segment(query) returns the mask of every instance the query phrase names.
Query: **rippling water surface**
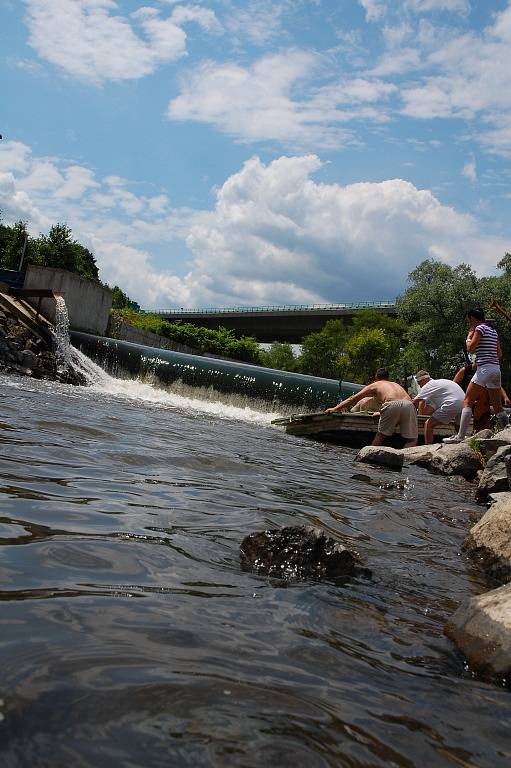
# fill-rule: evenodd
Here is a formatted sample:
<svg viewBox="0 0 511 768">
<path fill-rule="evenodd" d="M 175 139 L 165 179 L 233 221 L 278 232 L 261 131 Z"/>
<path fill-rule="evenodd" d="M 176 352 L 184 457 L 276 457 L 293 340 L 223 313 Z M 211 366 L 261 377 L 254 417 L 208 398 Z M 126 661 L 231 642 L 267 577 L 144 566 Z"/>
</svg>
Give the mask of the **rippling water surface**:
<svg viewBox="0 0 511 768">
<path fill-rule="evenodd" d="M 510 765 L 510 691 L 474 679 L 441 629 L 460 601 L 486 588 L 459 553 L 464 534 L 478 512 L 463 481 L 436 478 L 416 467 L 401 475 L 354 463 L 354 451 L 293 438 L 269 424 L 272 415 L 188 400 L 129 383 L 81 388 L 3 377 L 0 381 L 2 399 L 0 473 L 0 753 L 2 768 L 213 766 L 489 766 Z M 319 525 L 358 551 L 374 575 L 344 584 L 305 582 L 285 586 L 240 570 L 238 545 L 247 533 L 264 528 L 303 523 Z M 408 478 L 403 487 L 384 487 L 398 478 Z"/>
</svg>

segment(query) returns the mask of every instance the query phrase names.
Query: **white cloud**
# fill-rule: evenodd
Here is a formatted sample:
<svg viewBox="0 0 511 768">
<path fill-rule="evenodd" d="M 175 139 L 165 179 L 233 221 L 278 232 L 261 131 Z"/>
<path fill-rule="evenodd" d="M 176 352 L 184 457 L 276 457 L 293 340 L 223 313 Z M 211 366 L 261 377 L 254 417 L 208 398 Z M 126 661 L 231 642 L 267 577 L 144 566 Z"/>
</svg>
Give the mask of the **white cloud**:
<svg viewBox="0 0 511 768">
<path fill-rule="evenodd" d="M 18 141 L 4 141 L 0 146 L 0 172 L 5 171 L 17 171 L 22 172 L 27 170 L 29 164 L 30 152 L 30 148 Z"/>
<path fill-rule="evenodd" d="M 195 270 L 210 276 L 209 292 L 231 303 L 238 301 L 272 303 L 339 301 L 352 297 L 371 299 L 391 296 L 400 290 L 407 274 L 419 261 L 437 255 L 452 264 L 458 263 L 460 253 L 483 271 L 494 269 L 496 260 L 506 247 L 505 241 L 491 237 L 491 247 L 485 249 L 488 259 L 483 262 L 477 249 L 483 240 L 473 218 L 442 204 L 430 191 L 418 189 L 411 183 L 398 179 L 377 183 L 352 184 L 347 186 L 318 184 L 311 177 L 321 167 L 318 158 L 313 155 L 302 157 L 283 157 L 265 166 L 257 157 L 249 161 L 219 189 L 214 211 L 198 214 L 186 242 L 195 256 Z"/>
<path fill-rule="evenodd" d="M 169 103 L 168 117 L 173 120 L 191 120 L 210 124 L 243 142 L 275 140 L 293 147 L 305 147 L 318 142 L 324 147 L 338 147 L 352 140 L 351 133 L 340 125 L 356 119 L 376 120 L 385 119 L 384 107 L 367 109 L 365 105 L 385 98 L 396 91 L 395 86 L 374 79 L 358 78 L 321 87 L 312 87 L 300 97 L 295 94 L 298 84 L 302 85 L 320 70 L 323 62 L 317 55 L 306 51 L 293 50 L 285 53 L 263 56 L 248 69 L 234 63 L 220 64 L 209 61 L 203 63 L 181 79 L 181 93 Z"/>
<path fill-rule="evenodd" d="M 282 23 L 284 15 L 288 8 L 288 2 L 273 2 L 273 0 L 253 0 L 242 7 L 236 2 L 230 5 L 225 21 L 226 28 L 231 35 L 234 43 L 247 40 L 254 45 L 263 46 L 276 39 L 281 40 L 285 35 Z"/>
<path fill-rule="evenodd" d="M 34 157 L 28 147 L 7 141 L 0 154 L 2 167 L 18 167 L 0 174 L 0 207 L 6 221 L 27 220 L 31 233 L 36 235 L 60 221 L 69 224 L 76 239 L 94 251 L 101 271 L 101 279 L 119 285 L 145 308 L 212 305 L 313 303 L 391 298 L 403 288 L 407 273 L 420 261 L 431 256 L 456 265 L 462 256 L 484 274 L 492 271 L 509 244 L 499 237 L 484 237 L 476 219 L 442 204 L 435 195 L 401 179 L 345 185 L 319 183 L 313 178 L 323 167 L 317 155 L 281 157 L 266 165 L 253 156 L 217 190 L 212 210 L 169 209 L 167 195 L 135 195 L 130 182 L 113 175 L 100 182 L 92 170 L 60 159 Z M 164 268 L 155 266 L 156 254 L 180 252 L 180 259 Z"/>
<path fill-rule="evenodd" d="M 462 173 L 466 178 L 473 182 L 477 181 L 477 175 L 476 164 L 475 160 L 472 156 L 465 164 L 463 168 Z"/>
<path fill-rule="evenodd" d="M 38 55 L 74 77 L 97 83 L 109 80 L 123 80 L 140 78 L 153 72 L 158 65 L 176 60 L 186 53 L 186 34 L 181 25 L 192 21 L 207 31 L 218 31 L 219 24 L 213 11 L 197 6 L 176 6 L 166 18 L 161 16 L 160 10 L 152 7 L 144 7 L 129 16 L 121 15 L 116 0 L 24 0 L 27 6 L 26 21 L 29 32 L 28 42 Z"/>
<path fill-rule="evenodd" d="M 74 165 L 66 168 L 64 174 L 65 181 L 56 192 L 56 197 L 67 198 L 72 198 L 76 199 L 81 197 L 89 189 L 99 188 L 99 183 L 95 181 L 93 172 L 89 169 Z"/>
<path fill-rule="evenodd" d="M 478 37 L 474 32 L 459 36 L 430 55 L 429 62 L 430 66 L 440 70 L 440 74 L 427 77 L 422 85 L 409 88 L 404 91 L 405 113 L 417 117 L 461 117 L 472 118 L 482 111 L 489 109 L 511 109 L 511 70 L 504 64 L 511 41 L 511 6 L 498 16 L 495 24 Z"/>
<path fill-rule="evenodd" d="M 394 50 L 383 55 L 377 65 L 371 71 L 371 75 L 382 77 L 397 74 L 402 74 L 410 70 L 415 69 L 420 65 L 420 55 L 419 51 L 413 48 L 404 47 L 395 51 Z"/>
<path fill-rule="evenodd" d="M 450 42 L 441 46 L 429 56 L 428 65 L 435 73 L 425 77 L 417 85 L 406 87 L 403 91 L 404 107 L 403 112 L 408 115 L 424 119 L 439 118 L 462 118 L 468 120 L 484 119 L 487 123 L 495 122 L 495 130 L 486 130 L 481 137 L 486 146 L 496 152 L 507 153 L 511 152 L 511 145 L 506 139 L 507 132 L 502 130 L 502 124 L 509 125 L 511 113 L 511 70 L 506 64 L 511 38 L 511 4 L 504 11 L 496 16 L 494 23 L 479 35 L 473 32 L 457 36 Z"/>
<path fill-rule="evenodd" d="M 387 10 L 386 3 L 384 0 L 359 0 L 360 5 L 362 6 L 365 11 L 367 22 L 374 22 L 380 20 L 385 14 Z"/>
<path fill-rule="evenodd" d="M 470 12 L 470 0 L 405 0 L 405 7 L 417 13 L 425 13 L 433 11 L 445 11 L 465 15 Z"/>
</svg>

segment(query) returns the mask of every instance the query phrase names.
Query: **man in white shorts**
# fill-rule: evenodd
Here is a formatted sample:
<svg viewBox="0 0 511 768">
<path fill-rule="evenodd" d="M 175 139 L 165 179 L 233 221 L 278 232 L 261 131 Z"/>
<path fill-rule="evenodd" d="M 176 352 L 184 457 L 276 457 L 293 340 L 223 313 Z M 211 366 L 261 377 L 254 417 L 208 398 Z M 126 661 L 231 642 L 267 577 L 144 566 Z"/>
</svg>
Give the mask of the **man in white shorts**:
<svg viewBox="0 0 511 768">
<path fill-rule="evenodd" d="M 453 381 L 446 379 L 432 379 L 427 371 L 421 370 L 414 376 L 421 388 L 412 402 L 419 407 L 419 413 L 430 415 L 424 426 L 424 444 L 432 444 L 434 440 L 434 428 L 439 425 L 443 425 L 453 422 L 458 423 L 461 415 L 465 394 L 462 388 Z"/>
</svg>

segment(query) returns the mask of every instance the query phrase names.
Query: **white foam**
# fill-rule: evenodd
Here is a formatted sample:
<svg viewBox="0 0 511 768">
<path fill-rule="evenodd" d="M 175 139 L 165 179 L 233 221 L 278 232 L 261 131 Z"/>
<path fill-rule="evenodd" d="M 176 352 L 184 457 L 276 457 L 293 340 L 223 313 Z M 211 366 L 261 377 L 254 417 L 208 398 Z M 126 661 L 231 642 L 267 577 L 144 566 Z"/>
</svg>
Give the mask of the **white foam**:
<svg viewBox="0 0 511 768">
<path fill-rule="evenodd" d="M 273 419 L 278 418 L 281 413 L 258 410 L 242 404 L 244 398 L 235 394 L 220 393 L 215 390 L 206 390 L 186 387 L 179 382 L 174 383 L 167 389 L 136 379 L 119 379 L 111 376 L 80 351 L 70 346 L 70 358 L 73 366 L 84 375 L 89 390 L 134 402 L 147 403 L 167 408 L 174 408 L 185 411 L 192 411 L 198 414 L 207 414 L 219 418 L 230 419 L 264 425 L 269 425 Z M 186 395 L 174 390 L 186 390 Z M 269 404 L 263 404 L 267 408 Z"/>
</svg>

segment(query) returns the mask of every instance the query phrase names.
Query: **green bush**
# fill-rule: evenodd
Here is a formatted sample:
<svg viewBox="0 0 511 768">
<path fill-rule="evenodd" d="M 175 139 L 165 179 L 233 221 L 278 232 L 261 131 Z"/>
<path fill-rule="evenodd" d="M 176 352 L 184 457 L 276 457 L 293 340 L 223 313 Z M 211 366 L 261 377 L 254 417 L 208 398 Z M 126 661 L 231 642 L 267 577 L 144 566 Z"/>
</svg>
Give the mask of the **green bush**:
<svg viewBox="0 0 511 768">
<path fill-rule="evenodd" d="M 122 309 L 113 309 L 111 326 L 115 335 L 119 322 L 124 322 L 135 327 L 149 331 L 179 343 L 197 349 L 200 353 L 217 355 L 256 364 L 261 363 L 261 350 L 255 338 L 246 337 L 237 338 L 234 332 L 221 326 L 216 330 L 197 326 L 180 321 L 170 322 L 154 314 L 142 312 L 127 307 Z"/>
</svg>

